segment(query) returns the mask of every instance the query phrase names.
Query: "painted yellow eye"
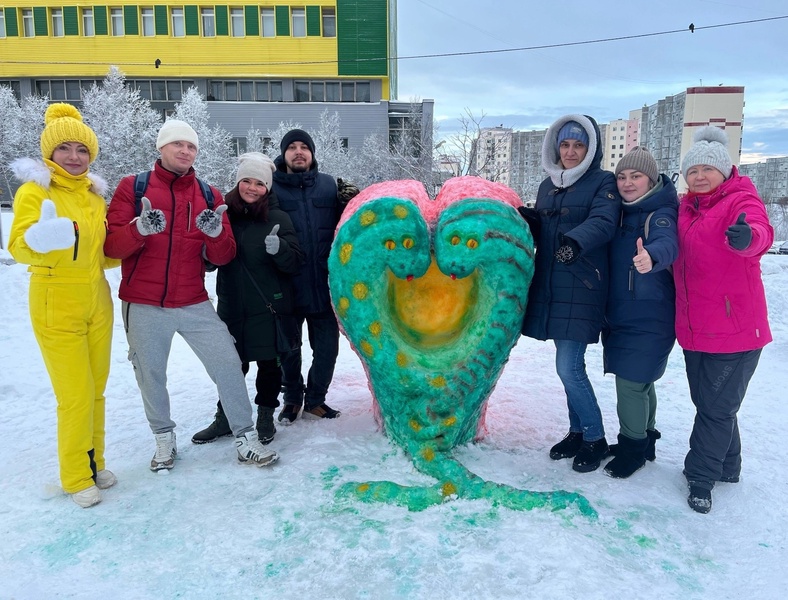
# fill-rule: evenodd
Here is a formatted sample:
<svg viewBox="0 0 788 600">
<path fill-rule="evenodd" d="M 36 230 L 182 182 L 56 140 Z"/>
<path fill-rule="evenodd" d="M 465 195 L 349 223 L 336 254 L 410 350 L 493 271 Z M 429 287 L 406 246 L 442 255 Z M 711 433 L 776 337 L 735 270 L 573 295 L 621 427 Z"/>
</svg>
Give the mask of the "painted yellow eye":
<svg viewBox="0 0 788 600">
<path fill-rule="evenodd" d="M 466 244 L 469 249 L 474 249 L 478 247 L 478 241 L 474 239 L 469 239 Z"/>
<path fill-rule="evenodd" d="M 455 235 L 451 238 L 450 243 L 453 245 L 457 245 L 459 244 L 461 240 L 460 237 Z"/>
<path fill-rule="evenodd" d="M 384 244 L 386 249 L 391 250 L 395 249 L 396 247 L 396 243 L 392 240 L 386 240 Z"/>
<path fill-rule="evenodd" d="M 402 243 L 404 248 L 409 249 L 413 247 L 414 247 L 415 243 L 413 239 L 411 238 L 405 238 Z"/>
</svg>

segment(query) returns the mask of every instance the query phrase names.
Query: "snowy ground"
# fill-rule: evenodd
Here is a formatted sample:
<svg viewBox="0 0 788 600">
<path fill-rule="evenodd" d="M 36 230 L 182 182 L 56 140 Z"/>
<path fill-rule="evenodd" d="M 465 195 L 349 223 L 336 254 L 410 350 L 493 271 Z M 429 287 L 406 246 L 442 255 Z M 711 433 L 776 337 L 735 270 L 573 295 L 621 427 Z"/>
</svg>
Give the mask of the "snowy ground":
<svg viewBox="0 0 788 600">
<path fill-rule="evenodd" d="M 237 465 L 230 438 L 203 447 L 190 444 L 190 435 L 210 422 L 217 395 L 198 360 L 178 337 L 169 363 L 169 386 L 179 439 L 179 459 L 172 473 L 157 476 L 147 469 L 154 446 L 133 376 L 116 301 L 116 324 L 107 407 L 107 465 L 120 478 L 98 507 L 81 510 L 59 488 L 55 436 L 55 403 L 27 315 L 28 275 L 24 266 L 7 263 L 8 251 L 0 250 L 0 538 L 0 598 L 318 598 L 322 599 L 455 598 L 493 599 L 638 598 L 783 598 L 788 581 L 788 512 L 784 500 L 788 494 L 782 451 L 786 426 L 785 391 L 788 385 L 788 256 L 768 255 L 762 261 L 775 341 L 765 349 L 739 417 L 745 457 L 741 483 L 717 485 L 712 513 L 703 516 L 689 510 L 681 470 L 693 417 L 680 350 L 674 350 L 665 376 L 659 383 L 657 459 L 626 481 L 613 480 L 599 471 L 584 475 L 571 471 L 571 461 L 551 461 L 546 452 L 568 430 L 564 396 L 553 367 L 553 345 L 521 338 L 489 402 L 487 438 L 458 452 L 461 462 L 486 479 L 532 490 L 565 489 L 583 494 L 600 514 L 597 520 L 584 517 L 575 510 L 517 512 L 482 501 L 455 501 L 417 513 L 393 506 L 339 501 L 334 492 L 343 482 L 386 479 L 406 484 L 435 483 L 414 470 L 408 457 L 375 429 L 364 371 L 344 339 L 328 403 L 344 413 L 336 422 L 301 421 L 279 431 L 272 445 L 282 456 L 276 467 L 261 469 Z M 609 441 L 617 434 L 614 380 L 601 374 L 601 346 L 588 351 L 588 369 L 604 412 Z M 13 215 L 2 212 L 4 247 Z M 121 276 L 116 269 L 108 275 L 115 293 Z"/>
</svg>

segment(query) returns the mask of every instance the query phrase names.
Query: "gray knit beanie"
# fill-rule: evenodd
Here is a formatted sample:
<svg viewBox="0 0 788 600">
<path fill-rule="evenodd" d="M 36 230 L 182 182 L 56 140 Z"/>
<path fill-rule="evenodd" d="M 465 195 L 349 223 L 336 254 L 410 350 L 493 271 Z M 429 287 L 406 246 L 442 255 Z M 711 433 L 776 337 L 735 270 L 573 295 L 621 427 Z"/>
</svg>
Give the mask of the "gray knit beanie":
<svg viewBox="0 0 788 600">
<path fill-rule="evenodd" d="M 709 165 L 720 171 L 727 180 L 730 176 L 732 171 L 732 162 L 727 148 L 728 142 L 728 137 L 725 131 L 715 126 L 706 126 L 697 130 L 693 137 L 693 144 L 682 161 L 681 166 L 682 174 L 686 181 L 688 169 L 698 165 Z"/>
<path fill-rule="evenodd" d="M 656 184 L 659 177 L 658 167 L 655 160 L 649 151 L 643 147 L 637 146 L 627 153 L 618 163 L 615 169 L 615 175 L 618 176 L 623 170 L 632 169 L 646 175 L 650 180 L 652 184 Z"/>
<path fill-rule="evenodd" d="M 236 184 L 245 178 L 254 178 L 264 183 L 267 190 L 270 190 L 272 186 L 272 175 L 276 168 L 272 160 L 267 156 L 258 152 L 249 152 L 239 156 L 238 159 L 239 166 L 236 174 Z"/>
</svg>

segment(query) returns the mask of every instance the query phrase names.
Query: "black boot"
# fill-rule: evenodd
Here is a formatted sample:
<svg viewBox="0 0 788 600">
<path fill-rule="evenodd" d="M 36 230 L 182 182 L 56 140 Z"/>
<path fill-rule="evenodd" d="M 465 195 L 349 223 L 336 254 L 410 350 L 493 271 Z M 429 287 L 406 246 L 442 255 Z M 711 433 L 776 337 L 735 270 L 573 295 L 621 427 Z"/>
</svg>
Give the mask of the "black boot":
<svg viewBox="0 0 788 600">
<path fill-rule="evenodd" d="M 274 416 L 275 408 L 261 406 L 257 406 L 257 415 L 256 428 L 259 440 L 263 445 L 270 443 L 274 438 L 276 431 L 273 418 Z"/>
<path fill-rule="evenodd" d="M 604 437 L 599 440 L 591 442 L 583 442 L 574 459 L 572 467 L 575 471 L 583 473 L 594 471 L 599 467 L 601 461 L 609 455 L 609 447 Z"/>
<path fill-rule="evenodd" d="M 655 450 L 656 440 L 661 439 L 661 434 L 658 430 L 655 429 L 646 431 L 648 442 L 645 453 L 645 459 L 649 461 L 654 461 L 656 457 Z M 618 444 L 610 444 L 609 449 L 610 455 L 617 456 L 618 448 Z"/>
<path fill-rule="evenodd" d="M 575 456 L 579 450 L 583 442 L 583 436 L 582 432 L 574 432 L 570 431 L 563 439 L 563 440 L 553 446 L 550 451 L 550 458 L 554 460 L 558 460 L 566 458 L 570 458 Z"/>
<path fill-rule="evenodd" d="M 618 434 L 618 441 L 616 454 L 614 459 L 607 464 L 604 470 L 606 474 L 614 478 L 626 478 L 630 476 L 645 465 L 646 460 L 645 455 L 650 439 L 646 438 L 639 440 L 628 437 L 622 434 Z"/>
<path fill-rule="evenodd" d="M 201 444 L 213 442 L 220 437 L 231 436 L 232 432 L 222 407 L 221 403 L 218 403 L 214 421 L 206 428 L 193 435 L 191 441 L 196 444 Z"/>
<path fill-rule="evenodd" d="M 710 512 L 712 505 L 712 500 L 711 489 L 694 484 L 689 481 L 689 487 L 688 504 L 696 512 L 703 514 Z"/>
</svg>

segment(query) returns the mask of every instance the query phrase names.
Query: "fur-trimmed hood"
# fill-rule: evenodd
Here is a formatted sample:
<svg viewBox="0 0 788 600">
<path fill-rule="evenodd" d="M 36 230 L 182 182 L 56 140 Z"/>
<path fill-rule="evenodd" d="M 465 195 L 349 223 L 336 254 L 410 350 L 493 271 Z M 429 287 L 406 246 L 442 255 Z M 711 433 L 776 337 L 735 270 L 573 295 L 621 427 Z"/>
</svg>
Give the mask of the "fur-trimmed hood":
<svg viewBox="0 0 788 600">
<path fill-rule="evenodd" d="M 16 178 L 23 183 L 30 182 L 36 183 L 43 188 L 48 189 L 51 183 L 52 169 L 45 163 L 41 159 L 21 158 L 15 160 L 9 165 Z M 107 182 L 101 176 L 88 172 L 86 176 L 90 183 L 90 188 L 93 193 L 103 197 L 108 189 Z"/>
<path fill-rule="evenodd" d="M 586 115 L 570 114 L 560 118 L 549 127 L 544 139 L 542 151 L 542 167 L 555 185 L 560 188 L 567 188 L 575 183 L 591 168 L 600 166 L 602 157 L 601 138 L 600 131 L 594 119 Z M 559 155 L 556 149 L 556 143 L 559 131 L 568 121 L 574 121 L 580 124 L 587 133 L 589 140 L 587 154 L 581 163 L 570 169 L 564 169 L 561 164 Z"/>
</svg>

